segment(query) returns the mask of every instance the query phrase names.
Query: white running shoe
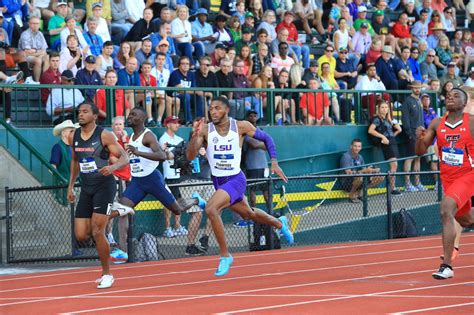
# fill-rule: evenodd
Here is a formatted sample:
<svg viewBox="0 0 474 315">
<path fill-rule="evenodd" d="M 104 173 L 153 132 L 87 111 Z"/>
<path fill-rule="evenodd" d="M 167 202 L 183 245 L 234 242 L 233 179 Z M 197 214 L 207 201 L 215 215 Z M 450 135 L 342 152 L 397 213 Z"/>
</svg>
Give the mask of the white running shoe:
<svg viewBox="0 0 474 315">
<path fill-rule="evenodd" d="M 188 230 L 182 226 L 177 229 L 174 229 L 174 233 L 177 237 L 178 236 L 188 235 Z"/>
<path fill-rule="evenodd" d="M 5 83 L 10 84 L 15 84 L 22 80 L 23 78 L 23 73 L 24 72 L 20 71 L 15 74 L 15 75 L 7 77 L 7 80 L 6 78 Z"/>
<path fill-rule="evenodd" d="M 120 216 L 124 216 L 129 214 L 134 215 L 135 213 L 134 209 L 130 207 L 124 205 L 118 202 L 114 202 L 112 206 L 112 210 L 114 210 L 118 212 Z"/>
<path fill-rule="evenodd" d="M 26 78 L 24 82 L 24 84 L 35 85 L 40 84 L 40 82 L 34 80 L 32 76 L 30 76 Z"/>
<path fill-rule="evenodd" d="M 432 274 L 433 278 L 439 280 L 444 280 L 449 278 L 453 278 L 454 274 L 452 267 L 446 264 L 441 264 L 439 270 L 436 272 Z"/>
<path fill-rule="evenodd" d="M 165 228 L 167 229 L 165 230 L 163 236 L 167 238 L 172 238 L 176 236 L 173 229 L 170 226 L 169 228 Z"/>
<path fill-rule="evenodd" d="M 114 278 L 113 275 L 103 275 L 101 278 L 96 280 L 96 283 L 99 283 L 97 287 L 99 289 L 103 289 L 111 287 L 114 282 Z"/>
</svg>

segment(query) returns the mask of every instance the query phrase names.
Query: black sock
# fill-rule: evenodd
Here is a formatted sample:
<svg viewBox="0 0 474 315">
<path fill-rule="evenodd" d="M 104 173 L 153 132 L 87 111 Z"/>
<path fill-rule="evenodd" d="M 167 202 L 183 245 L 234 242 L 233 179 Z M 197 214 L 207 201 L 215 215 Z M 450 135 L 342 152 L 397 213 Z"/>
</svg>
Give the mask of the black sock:
<svg viewBox="0 0 474 315">
<path fill-rule="evenodd" d="M 18 64 L 18 65 L 20 69 L 23 73 L 25 78 L 29 77 L 31 74 L 29 69 L 28 64 L 27 62 L 21 62 L 19 63 Z"/>
</svg>

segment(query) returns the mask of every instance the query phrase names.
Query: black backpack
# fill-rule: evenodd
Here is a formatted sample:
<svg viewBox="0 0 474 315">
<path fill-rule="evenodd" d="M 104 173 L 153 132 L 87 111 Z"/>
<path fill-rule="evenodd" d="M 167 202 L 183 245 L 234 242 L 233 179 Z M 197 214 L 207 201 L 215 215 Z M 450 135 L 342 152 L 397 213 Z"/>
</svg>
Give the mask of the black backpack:
<svg viewBox="0 0 474 315">
<path fill-rule="evenodd" d="M 378 137 L 372 135 L 368 133 L 368 137 L 371 143 L 376 146 L 380 146 L 381 144 L 382 139 Z M 381 120 L 381 124 L 374 129 L 379 133 L 384 135 L 386 133 L 387 129 L 384 123 Z M 377 116 L 375 116 L 370 120 L 369 125 L 369 126 L 377 119 L 381 119 Z"/>
<path fill-rule="evenodd" d="M 392 214 L 393 238 L 402 238 L 413 237 L 418 236 L 417 228 L 416 227 L 416 223 L 412 215 L 403 207 L 399 212 Z"/>
<path fill-rule="evenodd" d="M 273 240 L 273 249 L 280 249 L 281 247 L 280 240 L 280 236 L 276 232 L 274 228 L 268 225 L 262 224 L 255 222 L 253 226 L 253 243 L 251 243 L 250 248 L 251 251 L 258 251 L 267 250 L 271 249 L 270 238 L 272 234 Z"/>
</svg>

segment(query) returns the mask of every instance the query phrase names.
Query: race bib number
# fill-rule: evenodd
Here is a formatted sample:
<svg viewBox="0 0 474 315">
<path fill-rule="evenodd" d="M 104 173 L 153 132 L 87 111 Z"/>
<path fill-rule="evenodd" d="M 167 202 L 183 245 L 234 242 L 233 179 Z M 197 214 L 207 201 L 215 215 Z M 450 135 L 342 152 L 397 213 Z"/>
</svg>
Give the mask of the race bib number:
<svg viewBox="0 0 474 315">
<path fill-rule="evenodd" d="M 140 164 L 140 159 L 138 158 L 132 158 L 134 159 L 130 159 L 130 163 L 131 173 L 138 173 L 143 171 L 143 170 Z"/>
<path fill-rule="evenodd" d="M 441 158 L 443 162 L 444 163 L 451 166 L 461 166 L 463 165 L 464 151 L 460 149 L 443 147 L 442 150 L 442 154 Z"/>
<path fill-rule="evenodd" d="M 84 174 L 97 173 L 98 171 L 98 169 L 95 161 L 93 157 L 88 157 L 83 159 L 79 162 L 80 168 L 80 172 Z"/>
</svg>

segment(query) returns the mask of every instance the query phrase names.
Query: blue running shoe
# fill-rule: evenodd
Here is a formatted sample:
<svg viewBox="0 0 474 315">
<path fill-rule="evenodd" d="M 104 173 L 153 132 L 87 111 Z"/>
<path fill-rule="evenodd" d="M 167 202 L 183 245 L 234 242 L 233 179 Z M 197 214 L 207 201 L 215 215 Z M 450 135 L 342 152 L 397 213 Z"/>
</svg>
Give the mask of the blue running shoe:
<svg viewBox="0 0 474 315">
<path fill-rule="evenodd" d="M 223 276 L 227 274 L 233 262 L 233 258 L 231 255 L 228 257 L 222 257 L 220 258 L 220 262 L 217 271 L 215 272 L 215 276 Z"/>
<path fill-rule="evenodd" d="M 287 240 L 288 244 L 292 244 L 294 243 L 294 239 L 293 235 L 288 226 L 288 222 L 286 217 L 284 216 L 280 216 L 279 219 L 281 221 L 282 225 L 281 232 Z"/>
<path fill-rule="evenodd" d="M 206 210 L 205 209 L 207 202 L 202 198 L 198 192 L 193 192 L 192 194 L 192 198 L 197 199 L 198 201 L 198 205 L 202 210 Z"/>
<path fill-rule="evenodd" d="M 117 248 L 110 253 L 110 255 L 109 260 L 112 261 L 117 264 L 118 263 L 125 263 L 128 259 L 128 254 L 125 252 Z"/>
</svg>

